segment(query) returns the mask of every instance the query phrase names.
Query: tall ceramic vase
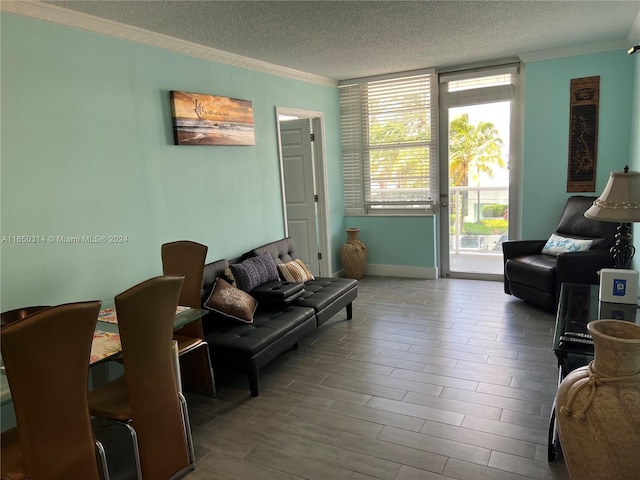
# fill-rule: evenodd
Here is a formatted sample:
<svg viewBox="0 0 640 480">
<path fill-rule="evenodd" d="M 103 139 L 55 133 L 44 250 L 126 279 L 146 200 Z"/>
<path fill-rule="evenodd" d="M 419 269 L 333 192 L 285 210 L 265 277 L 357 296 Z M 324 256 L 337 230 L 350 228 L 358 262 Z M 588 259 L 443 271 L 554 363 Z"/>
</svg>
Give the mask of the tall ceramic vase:
<svg viewBox="0 0 640 480">
<path fill-rule="evenodd" d="M 558 428 L 561 446 L 571 480 L 600 480 L 604 479 L 633 480 L 640 478 L 640 325 L 629 322 L 616 320 L 597 320 L 589 323 L 587 327 L 594 341 L 594 360 L 587 366 L 574 370 L 560 383 L 556 401 Z"/>
<path fill-rule="evenodd" d="M 367 258 L 367 247 L 360 241 L 359 236 L 360 228 L 346 228 L 347 237 L 347 241 L 341 248 L 340 255 L 346 277 L 354 279 L 361 279 L 364 275 L 364 269 Z"/>
</svg>

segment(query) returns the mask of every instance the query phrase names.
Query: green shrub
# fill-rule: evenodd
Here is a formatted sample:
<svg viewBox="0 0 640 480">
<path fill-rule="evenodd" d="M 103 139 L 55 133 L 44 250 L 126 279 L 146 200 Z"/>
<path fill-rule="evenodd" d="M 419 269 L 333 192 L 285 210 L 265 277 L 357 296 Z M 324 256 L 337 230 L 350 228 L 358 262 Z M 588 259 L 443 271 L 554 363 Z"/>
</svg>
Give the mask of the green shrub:
<svg viewBox="0 0 640 480">
<path fill-rule="evenodd" d="M 488 235 L 492 234 L 492 228 L 480 223 L 474 223 L 464 222 L 462 229 L 462 234 L 467 235 Z"/>
<path fill-rule="evenodd" d="M 487 204 L 482 207 L 482 213 L 483 217 L 495 218 L 500 217 L 504 217 L 505 213 L 507 209 L 507 204 Z"/>
<path fill-rule="evenodd" d="M 508 221 L 504 219 L 485 219 L 481 220 L 481 224 L 490 229 L 492 234 L 500 234 L 507 233 L 508 227 Z"/>
</svg>

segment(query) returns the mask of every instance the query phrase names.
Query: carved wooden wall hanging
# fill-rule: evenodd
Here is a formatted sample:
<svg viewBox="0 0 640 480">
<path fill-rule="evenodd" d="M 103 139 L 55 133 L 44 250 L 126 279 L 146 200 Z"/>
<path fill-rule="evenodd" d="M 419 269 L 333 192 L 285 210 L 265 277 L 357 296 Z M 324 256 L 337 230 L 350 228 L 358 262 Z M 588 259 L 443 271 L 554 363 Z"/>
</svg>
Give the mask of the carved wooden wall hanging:
<svg viewBox="0 0 640 480">
<path fill-rule="evenodd" d="M 567 192 L 595 192 L 596 182 L 599 92 L 600 76 L 571 79 L 570 122 Z"/>
</svg>

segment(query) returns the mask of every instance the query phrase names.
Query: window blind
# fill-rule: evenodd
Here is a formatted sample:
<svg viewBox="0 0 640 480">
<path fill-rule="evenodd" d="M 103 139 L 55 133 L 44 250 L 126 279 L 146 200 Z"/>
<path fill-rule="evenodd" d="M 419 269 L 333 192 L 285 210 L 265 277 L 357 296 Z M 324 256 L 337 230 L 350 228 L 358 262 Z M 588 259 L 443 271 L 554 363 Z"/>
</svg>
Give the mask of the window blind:
<svg viewBox="0 0 640 480">
<path fill-rule="evenodd" d="M 489 67 L 482 69 L 464 71 L 460 72 L 444 73 L 440 75 L 440 92 L 444 107 L 450 107 L 460 105 L 471 105 L 492 102 L 497 102 L 514 99 L 519 77 L 519 70 L 518 65 L 506 65 L 499 67 Z"/>
<path fill-rule="evenodd" d="M 438 192 L 437 113 L 436 79 L 433 72 L 391 78 L 363 80 L 340 85 L 345 202 L 347 215 L 397 213 L 422 213 L 431 209 Z"/>
</svg>

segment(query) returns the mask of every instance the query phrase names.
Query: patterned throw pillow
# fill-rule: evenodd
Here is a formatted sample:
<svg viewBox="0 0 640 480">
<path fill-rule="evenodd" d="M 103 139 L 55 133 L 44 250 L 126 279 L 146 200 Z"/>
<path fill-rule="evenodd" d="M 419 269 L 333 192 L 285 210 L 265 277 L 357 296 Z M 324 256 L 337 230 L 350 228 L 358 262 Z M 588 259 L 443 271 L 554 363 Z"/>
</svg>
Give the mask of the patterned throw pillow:
<svg viewBox="0 0 640 480">
<path fill-rule="evenodd" d="M 280 274 L 283 279 L 289 282 L 304 283 L 311 280 L 315 280 L 315 278 L 302 260 L 297 259 L 290 262 L 279 264 L 277 267 Z"/>
<path fill-rule="evenodd" d="M 249 258 L 237 264 L 231 264 L 230 268 L 238 288 L 246 292 L 249 292 L 260 285 L 275 280 L 279 280 L 278 271 L 274 259 L 267 253 L 258 256 Z"/>
<path fill-rule="evenodd" d="M 232 286 L 223 279 L 218 277 L 215 283 L 211 294 L 205 303 L 205 307 L 228 318 L 247 323 L 252 323 L 254 314 L 257 307 L 258 303 L 252 296 L 245 292 Z"/>
<path fill-rule="evenodd" d="M 591 247 L 594 240 L 568 238 L 553 234 L 546 243 L 542 250 L 542 253 L 556 256 L 560 254 L 568 252 L 585 251 Z"/>
</svg>

